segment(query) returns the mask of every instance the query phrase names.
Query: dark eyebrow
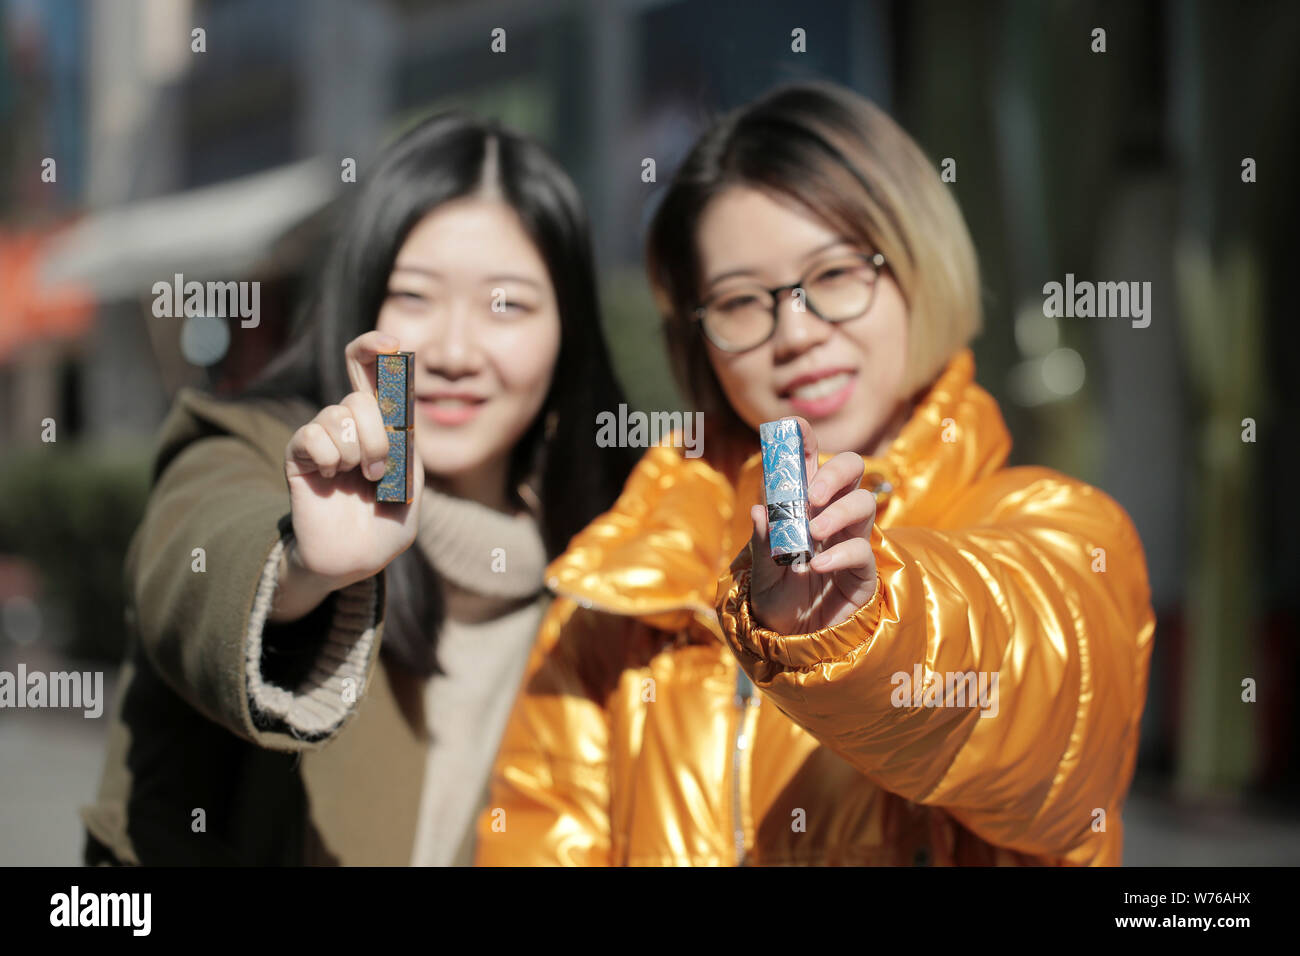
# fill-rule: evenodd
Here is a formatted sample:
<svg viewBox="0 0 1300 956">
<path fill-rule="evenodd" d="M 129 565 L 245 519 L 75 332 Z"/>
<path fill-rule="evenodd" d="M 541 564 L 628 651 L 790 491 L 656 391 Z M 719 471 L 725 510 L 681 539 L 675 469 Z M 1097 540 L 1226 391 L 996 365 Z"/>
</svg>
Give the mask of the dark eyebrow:
<svg viewBox="0 0 1300 956">
<path fill-rule="evenodd" d="M 541 284 L 536 280 L 526 276 L 515 274 L 499 274 L 486 277 L 484 282 L 516 282 L 526 284 L 541 289 Z"/>
<path fill-rule="evenodd" d="M 411 272 L 428 276 L 437 279 L 442 279 L 442 274 L 434 270 L 420 266 L 410 265 L 404 265 L 399 263 L 394 265 L 392 272 Z"/>
<path fill-rule="evenodd" d="M 806 253 L 799 261 L 805 263 L 830 249 L 843 245 L 854 245 L 852 241 L 842 237 L 831 240 L 824 244 Z M 754 270 L 742 268 L 728 271 L 717 275 L 708 280 L 705 284 L 706 289 L 725 279 L 738 276 L 755 276 Z"/>
<path fill-rule="evenodd" d="M 517 282 L 540 288 L 541 284 L 536 280 L 525 276 L 514 274 L 498 274 L 485 277 L 483 282 Z M 427 276 L 436 279 L 443 279 L 443 274 L 435 270 L 420 266 L 398 264 L 393 267 L 393 272 L 410 272 Z"/>
</svg>

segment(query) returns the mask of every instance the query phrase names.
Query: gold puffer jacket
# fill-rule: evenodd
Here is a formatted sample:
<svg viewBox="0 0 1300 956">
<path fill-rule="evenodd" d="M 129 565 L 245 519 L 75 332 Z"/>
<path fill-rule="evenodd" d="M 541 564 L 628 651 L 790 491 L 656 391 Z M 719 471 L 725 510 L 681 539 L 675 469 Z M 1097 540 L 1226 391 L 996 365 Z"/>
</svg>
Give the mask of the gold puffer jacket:
<svg viewBox="0 0 1300 956">
<path fill-rule="evenodd" d="M 1155 624 L 1142 545 L 1126 512 L 1100 490 L 1041 466 L 1004 468 L 1011 440 L 996 403 L 974 380 L 974 357 L 967 348 L 953 357 L 884 456 L 867 460 L 862 486 L 877 492 L 877 519 L 871 537 L 879 574 L 874 598 L 846 622 L 808 634 L 777 635 L 751 620 L 747 550 L 750 505 L 761 501 L 759 456 L 748 459 L 733 489 L 715 469 L 668 446 L 648 450 L 614 507 L 584 530 L 547 571 L 555 599 L 543 624 L 498 756 L 488 806 L 478 824 L 478 863 L 487 865 L 1120 864 L 1122 844 L 1121 806 L 1132 776 Z"/>
</svg>

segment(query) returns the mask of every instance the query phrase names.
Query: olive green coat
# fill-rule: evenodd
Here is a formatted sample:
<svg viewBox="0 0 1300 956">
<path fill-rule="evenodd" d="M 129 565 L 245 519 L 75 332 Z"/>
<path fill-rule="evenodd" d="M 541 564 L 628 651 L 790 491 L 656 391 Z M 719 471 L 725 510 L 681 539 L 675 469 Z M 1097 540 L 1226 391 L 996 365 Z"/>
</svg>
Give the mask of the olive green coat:
<svg viewBox="0 0 1300 956">
<path fill-rule="evenodd" d="M 81 814 L 88 831 L 86 862 L 165 864 L 407 864 L 411 855 L 427 753 L 419 681 L 379 657 L 384 601 L 383 573 L 332 595 L 315 613 L 290 624 L 262 624 L 275 585 L 267 564 L 291 533 L 283 457 L 291 433 L 315 413 L 303 402 L 226 402 L 187 388 L 181 392 L 162 429 L 147 512 L 131 543 L 125 566 L 129 639 L 98 796 Z"/>
</svg>

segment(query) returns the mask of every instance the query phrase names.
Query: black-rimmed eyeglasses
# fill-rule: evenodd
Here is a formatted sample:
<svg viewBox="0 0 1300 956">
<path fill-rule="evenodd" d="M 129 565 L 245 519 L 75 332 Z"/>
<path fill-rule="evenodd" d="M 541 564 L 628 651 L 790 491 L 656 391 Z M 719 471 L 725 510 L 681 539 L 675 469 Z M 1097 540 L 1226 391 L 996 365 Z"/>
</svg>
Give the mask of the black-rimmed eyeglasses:
<svg viewBox="0 0 1300 956">
<path fill-rule="evenodd" d="M 708 340 L 719 349 L 730 352 L 742 352 L 763 344 L 775 333 L 778 320 L 777 312 L 783 292 L 792 291 L 796 310 L 806 309 L 822 320 L 833 323 L 845 322 L 864 315 L 872 304 L 876 283 L 886 258 L 878 252 L 873 254 L 852 253 L 821 261 L 794 284 L 768 288 L 756 284 L 733 286 L 708 297 L 693 311 Z"/>
</svg>

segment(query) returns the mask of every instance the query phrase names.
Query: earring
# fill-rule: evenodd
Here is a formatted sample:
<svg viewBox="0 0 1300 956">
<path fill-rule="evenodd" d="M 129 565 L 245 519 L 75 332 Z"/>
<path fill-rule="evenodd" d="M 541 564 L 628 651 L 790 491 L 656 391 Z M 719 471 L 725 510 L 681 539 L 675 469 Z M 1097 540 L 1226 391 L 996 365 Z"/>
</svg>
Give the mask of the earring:
<svg viewBox="0 0 1300 956">
<path fill-rule="evenodd" d="M 542 509 L 540 500 L 533 486 L 534 482 L 539 480 L 539 470 L 547 449 L 558 431 L 558 412 L 551 408 L 544 419 L 542 440 L 533 456 L 533 463 L 530 476 L 520 483 L 516 489 L 519 496 L 532 513 L 534 517 L 540 519 Z"/>
<path fill-rule="evenodd" d="M 517 493 L 535 519 L 539 519 L 542 510 L 540 501 L 532 487 L 527 481 L 520 483 L 517 489 Z"/>
</svg>

